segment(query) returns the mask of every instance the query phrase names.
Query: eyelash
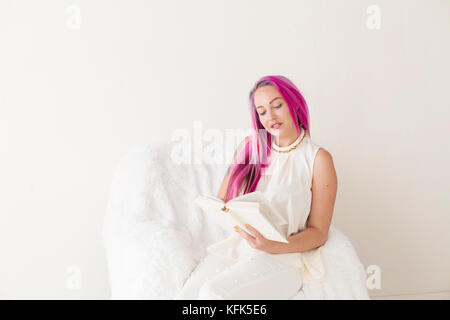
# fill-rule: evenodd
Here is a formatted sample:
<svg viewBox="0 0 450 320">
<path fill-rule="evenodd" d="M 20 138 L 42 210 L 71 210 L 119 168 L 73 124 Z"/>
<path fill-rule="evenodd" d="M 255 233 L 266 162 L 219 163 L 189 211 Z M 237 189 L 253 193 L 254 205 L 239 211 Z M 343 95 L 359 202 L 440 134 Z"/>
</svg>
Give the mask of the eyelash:
<svg viewBox="0 0 450 320">
<path fill-rule="evenodd" d="M 273 107 L 277 109 L 281 108 L 282 104 L 278 105 L 280 106 Z M 260 113 L 260 115 L 263 115 L 267 112 L 262 112 L 264 113 Z"/>
</svg>

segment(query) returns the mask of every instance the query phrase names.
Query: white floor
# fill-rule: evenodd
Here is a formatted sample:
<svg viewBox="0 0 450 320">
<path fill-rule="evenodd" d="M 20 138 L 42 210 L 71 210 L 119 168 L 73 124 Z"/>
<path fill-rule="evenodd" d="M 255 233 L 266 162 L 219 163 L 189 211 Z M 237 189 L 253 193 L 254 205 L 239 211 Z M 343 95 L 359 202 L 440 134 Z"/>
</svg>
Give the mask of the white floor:
<svg viewBox="0 0 450 320">
<path fill-rule="evenodd" d="M 376 300 L 450 300 L 450 291 L 445 291 L 441 292 L 437 292 L 421 293 L 413 294 L 395 295 L 391 295 L 381 296 L 371 295 L 371 299 Z"/>
</svg>

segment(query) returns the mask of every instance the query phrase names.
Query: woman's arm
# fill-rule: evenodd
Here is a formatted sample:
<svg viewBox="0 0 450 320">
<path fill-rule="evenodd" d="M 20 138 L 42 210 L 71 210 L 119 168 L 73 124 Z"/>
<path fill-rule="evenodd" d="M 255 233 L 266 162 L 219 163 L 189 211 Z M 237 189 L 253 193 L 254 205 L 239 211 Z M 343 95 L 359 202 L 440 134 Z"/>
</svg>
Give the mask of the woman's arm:
<svg viewBox="0 0 450 320">
<path fill-rule="evenodd" d="M 311 210 L 306 224 L 306 228 L 300 232 L 288 237 L 289 244 L 281 243 L 286 246 L 278 246 L 280 253 L 295 252 L 301 252 L 310 250 L 319 247 L 325 243 L 328 237 L 328 233 L 332 218 L 337 190 L 337 177 L 331 154 L 321 147 L 318 152 L 314 161 L 312 185 L 311 189 L 312 193 Z"/>
<path fill-rule="evenodd" d="M 217 197 L 223 201 L 225 201 L 226 194 L 230 177 L 231 170 L 233 165 L 233 162 L 229 165 L 229 166 L 226 173 L 218 192 Z M 237 154 L 243 149 L 249 140 L 251 136 L 248 136 L 244 138 L 244 139 L 239 145 L 236 150 L 233 157 L 233 160 L 235 162 Z"/>
<path fill-rule="evenodd" d="M 332 217 L 337 190 L 337 178 L 331 154 L 321 148 L 317 154 L 314 163 L 312 185 L 311 189 L 312 193 L 311 208 L 305 229 L 300 232 L 288 237 L 289 243 L 285 243 L 266 239 L 255 229 L 250 226 L 248 228 L 256 237 L 252 236 L 242 229 L 237 230 L 249 243 L 251 247 L 270 253 L 281 253 L 302 252 L 314 249 L 323 245 L 326 241 L 328 237 L 328 232 Z"/>
</svg>

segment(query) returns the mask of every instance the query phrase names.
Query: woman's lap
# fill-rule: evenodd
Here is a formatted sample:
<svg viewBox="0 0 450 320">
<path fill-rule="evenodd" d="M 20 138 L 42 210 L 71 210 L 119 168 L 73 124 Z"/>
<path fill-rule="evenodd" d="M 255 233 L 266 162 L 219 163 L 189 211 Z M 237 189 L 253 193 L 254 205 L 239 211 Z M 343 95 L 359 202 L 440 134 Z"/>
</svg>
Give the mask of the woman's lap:
<svg viewBox="0 0 450 320">
<path fill-rule="evenodd" d="M 286 265 L 261 251 L 258 251 L 245 258 L 237 260 L 233 260 L 216 254 L 210 254 L 199 264 L 187 281 L 185 285 L 175 299 L 198 299 L 202 300 L 215 299 L 288 299 L 296 294 L 302 285 L 302 281 L 300 271 L 291 267 Z"/>
</svg>

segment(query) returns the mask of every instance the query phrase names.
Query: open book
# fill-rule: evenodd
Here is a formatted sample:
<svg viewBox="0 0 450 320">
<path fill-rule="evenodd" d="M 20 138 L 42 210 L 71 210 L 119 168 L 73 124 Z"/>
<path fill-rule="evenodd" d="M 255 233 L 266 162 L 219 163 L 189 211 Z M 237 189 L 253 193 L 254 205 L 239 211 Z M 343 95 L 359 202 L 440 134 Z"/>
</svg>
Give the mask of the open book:
<svg viewBox="0 0 450 320">
<path fill-rule="evenodd" d="M 288 223 L 273 207 L 260 191 L 257 191 L 236 197 L 225 203 L 225 202 L 214 196 L 203 194 L 199 196 L 195 199 L 195 203 L 207 214 L 211 216 L 223 229 L 232 231 L 234 226 L 236 225 L 253 235 L 251 231 L 246 228 L 244 224 L 248 224 L 257 230 L 267 239 L 281 242 L 288 243 L 286 236 Z"/>
</svg>

